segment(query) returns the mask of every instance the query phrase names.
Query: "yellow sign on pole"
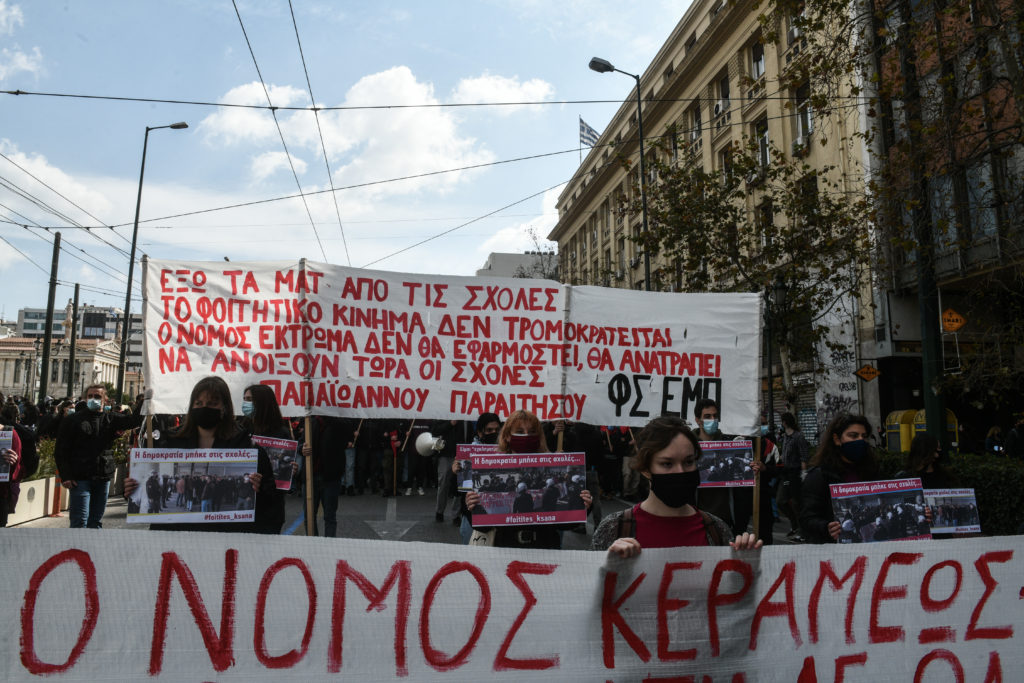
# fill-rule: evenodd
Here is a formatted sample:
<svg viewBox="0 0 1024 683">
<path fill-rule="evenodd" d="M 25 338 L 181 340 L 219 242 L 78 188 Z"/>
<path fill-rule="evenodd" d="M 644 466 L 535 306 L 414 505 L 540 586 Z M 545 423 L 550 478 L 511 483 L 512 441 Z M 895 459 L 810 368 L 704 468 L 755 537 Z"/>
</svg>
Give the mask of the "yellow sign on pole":
<svg viewBox="0 0 1024 683">
<path fill-rule="evenodd" d="M 869 382 L 876 378 L 881 374 L 879 370 L 871 365 L 866 364 L 853 373 L 866 382 Z"/>
<path fill-rule="evenodd" d="M 949 333 L 955 332 L 962 328 L 966 323 L 966 319 L 950 307 L 942 313 L 942 323 L 943 331 Z"/>
</svg>

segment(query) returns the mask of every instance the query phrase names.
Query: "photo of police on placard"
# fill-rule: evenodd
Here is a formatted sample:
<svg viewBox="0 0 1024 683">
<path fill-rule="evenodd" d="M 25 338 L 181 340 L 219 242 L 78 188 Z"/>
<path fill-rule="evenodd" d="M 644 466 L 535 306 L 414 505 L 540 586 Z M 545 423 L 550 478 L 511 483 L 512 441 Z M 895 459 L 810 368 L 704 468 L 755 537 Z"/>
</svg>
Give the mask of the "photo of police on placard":
<svg viewBox="0 0 1024 683">
<path fill-rule="evenodd" d="M 834 513 L 841 526 L 839 543 L 858 543 L 902 540 L 931 539 L 931 529 L 926 517 L 926 505 L 920 479 L 898 480 L 845 485 L 841 484 L 831 484 L 832 500 Z"/>
<path fill-rule="evenodd" d="M 296 462 L 296 457 L 298 449 L 298 441 L 254 435 L 250 437 L 254 444 L 264 448 L 270 460 L 275 477 L 275 489 L 286 491 L 291 489 L 293 473 L 295 469 L 292 464 Z"/>
<path fill-rule="evenodd" d="M 473 490 L 480 494 L 480 503 L 473 510 L 473 526 L 490 526 L 582 522 L 586 521 L 586 508 L 581 496 L 586 482 L 584 453 L 546 453 L 542 454 L 512 454 L 474 455 L 472 471 Z"/>
<path fill-rule="evenodd" d="M 749 440 L 736 440 L 732 441 L 701 441 L 701 457 L 698 465 L 701 481 L 700 487 L 708 488 L 719 487 L 754 486 L 753 455 L 753 442 Z"/>
</svg>

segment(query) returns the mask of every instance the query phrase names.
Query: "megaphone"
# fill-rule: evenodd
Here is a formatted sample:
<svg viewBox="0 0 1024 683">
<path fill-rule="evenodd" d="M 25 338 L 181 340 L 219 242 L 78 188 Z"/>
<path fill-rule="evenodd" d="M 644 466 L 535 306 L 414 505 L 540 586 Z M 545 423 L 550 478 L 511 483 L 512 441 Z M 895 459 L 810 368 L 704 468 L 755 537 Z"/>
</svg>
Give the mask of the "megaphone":
<svg viewBox="0 0 1024 683">
<path fill-rule="evenodd" d="M 443 438 L 439 437 L 434 437 L 430 432 L 424 432 L 417 437 L 415 444 L 415 448 L 420 455 L 426 457 L 431 455 L 435 452 L 441 451 L 445 445 Z"/>
</svg>

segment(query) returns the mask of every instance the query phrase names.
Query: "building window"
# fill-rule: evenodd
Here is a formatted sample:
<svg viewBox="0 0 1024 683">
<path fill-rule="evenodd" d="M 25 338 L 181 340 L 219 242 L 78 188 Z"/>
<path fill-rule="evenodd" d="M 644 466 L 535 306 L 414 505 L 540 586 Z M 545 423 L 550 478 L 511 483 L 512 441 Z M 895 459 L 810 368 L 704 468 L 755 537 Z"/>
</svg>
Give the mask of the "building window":
<svg viewBox="0 0 1024 683">
<path fill-rule="evenodd" d="M 754 135 L 757 146 L 758 160 L 762 168 L 766 168 L 770 163 L 770 142 L 769 138 L 767 117 L 763 117 L 754 124 Z"/>
<path fill-rule="evenodd" d="M 690 110 L 688 115 L 689 127 L 689 140 L 694 143 L 700 140 L 702 129 L 701 110 L 699 105 L 694 107 Z"/>
<path fill-rule="evenodd" d="M 755 42 L 750 48 L 750 58 L 751 68 L 750 77 L 754 80 L 760 79 L 765 74 L 765 66 L 764 47 L 761 42 Z"/>
<path fill-rule="evenodd" d="M 730 99 L 730 86 L 728 73 L 724 72 L 717 80 L 717 89 L 719 98 L 716 104 L 716 115 L 724 112 L 729 109 Z"/>
<path fill-rule="evenodd" d="M 809 84 L 805 83 L 797 88 L 794 95 L 796 114 L 796 135 L 803 140 L 799 143 L 805 145 L 813 132 L 813 111 L 810 99 L 810 93 Z"/>
</svg>

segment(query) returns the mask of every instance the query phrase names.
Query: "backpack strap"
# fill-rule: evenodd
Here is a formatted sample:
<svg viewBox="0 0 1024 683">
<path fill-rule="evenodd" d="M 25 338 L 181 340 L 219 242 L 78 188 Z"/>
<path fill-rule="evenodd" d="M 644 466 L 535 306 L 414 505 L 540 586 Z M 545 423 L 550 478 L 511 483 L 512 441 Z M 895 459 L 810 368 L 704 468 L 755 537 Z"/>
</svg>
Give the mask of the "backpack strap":
<svg viewBox="0 0 1024 683">
<path fill-rule="evenodd" d="M 616 538 L 622 538 L 626 537 L 631 538 L 635 538 L 636 522 L 632 506 L 623 511 L 619 519 L 617 527 L 617 534 Z"/>
<path fill-rule="evenodd" d="M 716 546 L 724 545 L 722 537 L 719 529 L 713 521 L 708 513 L 701 510 L 699 512 L 701 516 L 705 531 L 711 543 L 709 545 Z"/>
</svg>

